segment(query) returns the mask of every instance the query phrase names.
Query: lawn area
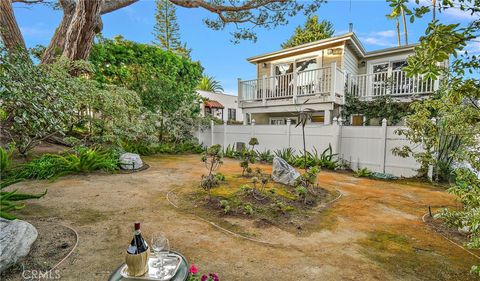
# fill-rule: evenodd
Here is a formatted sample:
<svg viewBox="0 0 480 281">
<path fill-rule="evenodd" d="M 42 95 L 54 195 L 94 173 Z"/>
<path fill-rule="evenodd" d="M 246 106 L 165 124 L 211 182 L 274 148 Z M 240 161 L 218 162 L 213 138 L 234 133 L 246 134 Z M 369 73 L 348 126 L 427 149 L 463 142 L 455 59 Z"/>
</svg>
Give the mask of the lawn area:
<svg viewBox="0 0 480 281">
<path fill-rule="evenodd" d="M 45 181 L 26 181 L 8 187 L 31 191 L 42 191 L 48 187 L 48 194 L 43 198 L 29 202 L 28 207 L 18 213 L 19 217 L 31 222 L 56 222 L 70 226 L 79 233 L 79 244 L 72 256 L 60 266 L 62 280 L 78 280 L 79 275 L 84 280 L 106 280 L 111 272 L 124 261 L 125 248 L 131 239 L 131 223 L 137 220 L 141 221 L 144 235 L 149 240 L 154 231 L 163 231 L 171 242 L 171 247 L 185 255 L 190 263 L 194 263 L 205 271 L 218 272 L 223 280 L 475 280 L 473 275 L 468 273 L 472 264 L 478 262 L 475 258 L 446 240 L 422 222 L 421 216 L 426 213 L 429 205 L 434 209 L 456 204 L 453 196 L 440 189 L 421 183 L 410 183 L 402 181 L 380 181 L 353 177 L 349 174 L 323 171 L 318 175 L 319 185 L 335 194 L 340 192 L 342 197 L 317 213 L 313 220 L 314 226 L 298 232 L 270 225 L 258 227 L 248 218 L 209 218 L 219 224 L 229 224 L 232 230 L 236 229 L 258 240 L 267 241 L 275 245 L 269 245 L 243 239 L 226 233 L 199 218 L 194 211 L 174 207 L 166 198 L 171 191 L 198 187 L 200 176 L 206 172 L 198 155 L 154 156 L 143 158 L 150 168 L 140 172 L 128 174 L 113 174 L 97 173 L 65 176 L 53 182 Z M 227 175 L 242 172 L 237 160 L 226 159 L 218 171 Z M 271 170 L 270 165 L 259 165 L 268 174 Z M 173 204 L 182 204 L 181 200 L 174 196 L 171 200 Z"/>
</svg>

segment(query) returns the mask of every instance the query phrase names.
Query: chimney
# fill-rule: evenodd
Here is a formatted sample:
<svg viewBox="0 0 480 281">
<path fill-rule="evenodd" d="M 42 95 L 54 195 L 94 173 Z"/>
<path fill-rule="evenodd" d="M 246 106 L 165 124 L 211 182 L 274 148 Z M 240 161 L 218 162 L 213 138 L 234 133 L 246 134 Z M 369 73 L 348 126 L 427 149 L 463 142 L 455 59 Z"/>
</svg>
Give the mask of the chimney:
<svg viewBox="0 0 480 281">
<path fill-rule="evenodd" d="M 353 32 L 353 23 L 349 23 L 349 32 Z"/>
</svg>

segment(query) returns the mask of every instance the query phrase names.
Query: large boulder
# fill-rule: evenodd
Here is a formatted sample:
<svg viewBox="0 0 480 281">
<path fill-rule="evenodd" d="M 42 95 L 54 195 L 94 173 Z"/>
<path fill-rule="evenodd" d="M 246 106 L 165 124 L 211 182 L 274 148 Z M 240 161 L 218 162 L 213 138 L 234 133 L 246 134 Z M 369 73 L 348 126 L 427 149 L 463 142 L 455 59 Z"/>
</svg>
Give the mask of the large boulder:
<svg viewBox="0 0 480 281">
<path fill-rule="evenodd" d="M 279 157 L 275 156 L 273 160 L 272 177 L 273 180 L 280 183 L 293 186 L 294 185 L 296 180 L 300 175 L 296 170 L 283 159 Z"/>
<path fill-rule="evenodd" d="M 0 217 L 0 273 L 16 263 L 28 254 L 32 245 L 37 238 L 38 233 L 35 227 L 29 223 L 21 220 L 7 220 Z"/>
<path fill-rule="evenodd" d="M 125 153 L 120 156 L 119 162 L 120 160 L 120 167 L 125 170 L 135 170 L 139 169 L 143 167 L 143 162 L 139 155 L 134 153 Z"/>
</svg>

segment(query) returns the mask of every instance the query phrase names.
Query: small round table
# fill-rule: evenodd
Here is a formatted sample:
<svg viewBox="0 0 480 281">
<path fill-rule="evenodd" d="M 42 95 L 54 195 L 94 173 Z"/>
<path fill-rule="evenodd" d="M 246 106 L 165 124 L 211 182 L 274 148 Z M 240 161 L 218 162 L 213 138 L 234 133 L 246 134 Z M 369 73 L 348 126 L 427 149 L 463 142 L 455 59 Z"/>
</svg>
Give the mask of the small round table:
<svg viewBox="0 0 480 281">
<path fill-rule="evenodd" d="M 170 251 L 182 257 L 182 261 L 175 275 L 170 281 L 185 281 L 188 279 L 189 273 L 189 268 L 188 263 L 185 257 L 179 253 L 175 251 Z M 121 270 L 125 264 L 122 264 L 111 274 L 108 280 L 111 281 L 116 281 L 137 280 L 141 280 L 142 278 L 143 277 L 133 278 L 127 278 L 129 279 L 124 278 L 121 274 Z"/>
</svg>

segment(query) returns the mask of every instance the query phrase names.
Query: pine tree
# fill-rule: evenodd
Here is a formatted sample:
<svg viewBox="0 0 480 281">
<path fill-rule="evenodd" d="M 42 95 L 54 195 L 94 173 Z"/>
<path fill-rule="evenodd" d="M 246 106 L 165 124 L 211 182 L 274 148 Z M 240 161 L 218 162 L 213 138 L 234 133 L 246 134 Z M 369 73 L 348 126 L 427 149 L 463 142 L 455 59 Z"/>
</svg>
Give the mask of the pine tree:
<svg viewBox="0 0 480 281">
<path fill-rule="evenodd" d="M 285 42 L 281 46 L 283 49 L 288 48 L 311 42 L 328 38 L 332 36 L 335 31 L 332 23 L 326 20 L 322 20 L 320 23 L 317 16 L 313 16 L 308 18 L 304 26 L 305 27 L 298 26 L 295 30 L 293 35 Z"/>
<path fill-rule="evenodd" d="M 156 11 L 155 15 L 156 23 L 154 29 L 154 34 L 155 38 L 153 43 L 161 47 L 162 49 L 174 52 L 181 55 L 189 56 L 190 50 L 186 46 L 186 44 L 182 44 L 180 37 L 180 30 L 176 15 L 176 6 L 167 0 L 156 0 Z"/>
</svg>

